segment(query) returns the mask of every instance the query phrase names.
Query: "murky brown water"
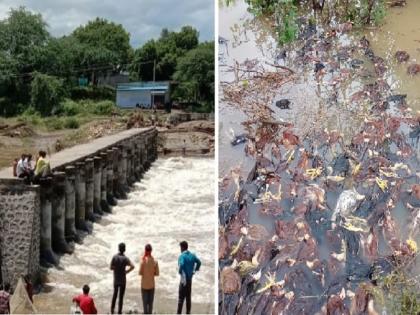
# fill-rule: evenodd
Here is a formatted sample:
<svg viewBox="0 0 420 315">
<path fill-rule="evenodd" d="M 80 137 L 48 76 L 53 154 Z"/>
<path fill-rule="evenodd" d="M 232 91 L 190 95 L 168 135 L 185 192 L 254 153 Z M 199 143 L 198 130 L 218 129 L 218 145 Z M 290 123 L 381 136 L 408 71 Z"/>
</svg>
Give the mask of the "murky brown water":
<svg viewBox="0 0 420 315">
<path fill-rule="evenodd" d="M 373 48 L 378 54 L 387 59 L 391 66 L 388 76 L 393 88 L 404 94 L 408 94 L 408 104 L 415 110 L 420 110 L 420 75 L 414 76 L 407 75 L 407 66 L 412 63 L 420 63 L 420 1 L 414 0 L 409 0 L 404 8 L 392 8 L 385 19 L 385 23 L 380 28 L 366 32 L 367 36 L 371 42 Z M 411 57 L 407 63 L 398 64 L 395 60 L 394 55 L 397 50 L 407 51 Z"/>
<path fill-rule="evenodd" d="M 298 71 L 296 79 L 292 82 L 284 85 L 277 91 L 273 103 L 279 99 L 286 98 L 292 101 L 292 111 L 282 111 L 273 106 L 274 115 L 301 127 L 301 130 L 310 130 L 313 124 L 324 124 L 326 128 L 339 130 L 345 137 L 349 138 L 354 135 L 354 131 L 368 114 L 358 107 L 356 112 L 349 101 L 350 96 L 360 88 L 361 84 L 375 82 L 365 74 L 373 70 L 367 63 L 359 75 L 351 78 L 348 83 L 342 84 L 339 91 L 335 91 L 329 86 L 328 77 L 326 82 L 313 80 L 313 67 L 299 69 L 294 63 L 293 58 L 287 58 L 279 63 Z M 365 33 L 375 53 L 385 59 L 388 69 L 385 75 L 386 80 L 395 94 L 407 94 L 407 103 L 414 110 L 420 110 L 420 75 L 412 76 L 407 73 L 407 66 L 413 63 L 420 63 L 420 20 L 417 15 L 420 10 L 420 2 L 412 0 L 403 8 L 395 8 L 391 9 L 380 27 L 369 29 Z M 219 52 L 219 59 L 220 65 L 219 74 L 221 82 L 235 82 L 235 76 L 230 67 L 237 63 L 256 60 L 268 68 L 267 64 L 273 64 L 282 49 L 278 48 L 268 20 L 262 19 L 255 19 L 247 10 L 247 5 L 242 1 L 236 1 L 232 6 L 223 6 L 219 13 L 219 32 L 223 41 L 220 45 Z M 236 153 L 239 150 L 229 145 L 233 134 L 239 134 L 244 132 L 241 122 L 246 118 L 237 110 L 233 111 L 223 98 L 223 88 L 220 87 L 220 153 L 225 159 L 220 165 L 220 174 L 225 174 L 228 169 L 239 160 L 243 162 L 241 155 Z M 357 31 L 352 34 L 342 36 L 339 40 L 341 47 L 355 45 L 363 34 Z M 401 64 L 397 63 L 394 56 L 397 50 L 407 51 L 410 55 L 410 61 Z M 329 100 L 333 93 L 337 93 L 341 107 L 330 106 Z M 357 55 L 361 60 L 366 61 L 364 56 Z"/>
<path fill-rule="evenodd" d="M 219 62 L 220 89 L 219 128 L 219 167 L 220 177 L 243 178 L 238 187 L 247 190 L 246 213 L 244 220 L 235 216 L 236 224 L 262 224 L 272 236 L 275 220 L 290 220 L 295 214 L 287 211 L 296 200 L 285 198 L 279 203 L 281 210 L 276 214 L 264 213 L 271 206 L 263 207 L 254 200 L 262 195 L 264 179 L 246 180 L 257 158 L 269 168 L 277 161 L 269 150 L 247 156 L 247 141 L 232 147 L 231 141 L 236 135 L 247 134 L 248 130 L 243 122 L 250 120 L 248 99 L 228 100 L 233 85 L 237 90 L 254 82 L 245 75 L 238 75 L 241 69 L 249 67 L 248 70 L 266 72 L 273 71 L 273 64 L 289 67 L 295 71 L 292 81 L 270 91 L 263 89 L 254 96 L 270 108 L 272 120 L 290 122 L 294 125 L 293 130 L 301 139 L 320 130 L 337 130 L 347 144 L 374 115 L 381 116 L 381 111 L 372 110 L 371 99 L 359 101 L 358 92 L 370 85 L 374 89 L 367 93 L 370 98 L 381 85 L 386 86 L 383 97 L 399 94 L 407 94 L 407 103 L 413 112 L 420 109 L 420 76 L 414 77 L 407 74 L 407 65 L 420 62 L 420 20 L 418 16 L 420 1 L 411 0 L 405 8 L 391 9 L 382 26 L 362 32 L 357 30 L 332 38 L 332 47 L 299 57 L 302 43 L 286 46 L 288 54 L 285 58 L 281 57 L 283 48 L 278 48 L 268 20 L 253 19 L 242 0 L 228 7 L 221 8 L 219 22 L 220 39 Z M 404 241 L 409 237 L 407 225 L 411 219 L 405 204 L 398 201 L 391 211 L 400 239 Z M 381 82 L 377 67 L 365 54 L 361 53 L 359 41 L 363 35 L 367 37 L 376 56 L 384 58 L 385 73 Z M 326 247 L 323 241 L 325 231 L 317 231 L 318 227 L 311 232 L 318 238 L 318 257 L 323 260 L 329 257 L 331 248 Z M 337 192 L 326 184 L 326 204 L 329 209 L 334 209 L 338 196 Z M 229 201 L 236 187 L 226 184 L 219 192 L 224 207 Z M 367 183 L 354 183 L 346 180 L 345 187 L 355 187 L 371 198 L 372 191 Z M 403 64 L 396 63 L 394 55 L 397 50 L 407 51 L 410 55 L 410 61 Z M 287 187 L 293 180 L 287 175 L 271 168 L 270 172 L 281 177 L 282 187 Z M 381 238 L 378 242 L 380 256 L 390 255 L 389 245 Z M 314 76 L 314 65 L 321 60 L 327 70 L 323 76 Z M 290 99 L 290 109 L 281 109 L 275 106 L 275 102 L 282 99 Z M 235 255 L 225 255 L 221 262 L 221 266 L 228 266 Z M 259 300 L 241 291 L 241 297 L 245 296 L 258 305 L 264 297 Z M 238 226 L 226 224 L 229 244 L 232 231 Z M 418 171 L 418 149 L 416 145 L 417 161 L 410 162 L 414 172 Z M 276 183 L 264 186 L 272 194 L 276 194 Z M 387 112 L 402 115 L 392 104 Z M 414 275 L 420 273 L 420 263 L 411 269 Z M 418 180 L 417 176 L 412 176 L 405 189 Z M 309 49 L 320 46 L 316 42 L 310 44 Z M 419 244 L 420 238 L 418 234 L 413 239 Z M 277 273 L 276 277 L 279 281 L 284 275 Z M 316 288 L 312 288 L 314 295 L 320 294 Z M 255 128 L 250 136 L 255 138 Z M 252 138 L 251 144 L 259 142 Z M 258 108 L 253 108 L 254 113 L 258 113 Z M 250 278 L 243 277 L 246 283 Z M 361 66 L 353 66 L 359 62 Z M 284 156 L 285 151 L 278 155 Z M 309 54 L 313 59 L 307 58 Z"/>
</svg>

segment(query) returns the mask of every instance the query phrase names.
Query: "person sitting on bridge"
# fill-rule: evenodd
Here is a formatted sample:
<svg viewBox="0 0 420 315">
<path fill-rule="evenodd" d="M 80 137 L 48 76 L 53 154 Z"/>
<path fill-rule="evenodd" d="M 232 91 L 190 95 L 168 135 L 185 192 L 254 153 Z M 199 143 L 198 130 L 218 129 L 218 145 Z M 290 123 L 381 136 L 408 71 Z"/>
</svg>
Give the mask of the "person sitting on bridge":
<svg viewBox="0 0 420 315">
<path fill-rule="evenodd" d="M 25 167 L 26 154 L 22 154 L 21 157 L 21 158 L 18 162 L 16 168 L 16 173 L 18 178 L 24 178 L 29 175 L 28 174 L 27 171 Z"/>
<path fill-rule="evenodd" d="M 32 177 L 34 172 L 34 168 L 32 166 L 32 154 L 26 154 L 26 157 L 24 161 L 24 165 L 26 172 L 30 175 L 28 176 Z"/>
<path fill-rule="evenodd" d="M 7 282 L 4 286 L 1 283 L 0 286 L 0 314 L 10 314 L 10 296 L 9 289 L 10 291 L 10 286 Z"/>
<path fill-rule="evenodd" d="M 90 288 L 87 284 L 83 286 L 83 294 L 81 294 L 73 298 L 73 302 L 77 303 L 84 315 L 85 314 L 97 314 L 97 310 L 93 299 L 89 294 Z"/>
<path fill-rule="evenodd" d="M 41 150 L 40 152 L 39 150 L 38 158 L 37 160 L 35 169 L 34 174 L 37 177 L 44 177 L 49 175 L 51 171 L 50 170 L 50 166 L 49 162 L 46 158 L 46 152 Z"/>
</svg>

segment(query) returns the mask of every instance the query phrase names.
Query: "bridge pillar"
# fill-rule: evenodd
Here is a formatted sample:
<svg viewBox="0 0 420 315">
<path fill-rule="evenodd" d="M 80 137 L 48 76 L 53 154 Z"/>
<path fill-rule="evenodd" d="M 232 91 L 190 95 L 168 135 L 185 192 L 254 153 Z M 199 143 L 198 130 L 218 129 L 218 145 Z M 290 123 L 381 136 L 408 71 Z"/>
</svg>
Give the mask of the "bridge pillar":
<svg viewBox="0 0 420 315">
<path fill-rule="evenodd" d="M 105 212 L 110 213 L 111 211 L 109 204 L 108 206 L 107 195 L 107 171 L 108 173 L 107 166 L 107 154 L 106 152 L 102 152 L 101 151 L 100 156 L 102 158 L 101 169 L 101 188 L 100 186 L 101 192 L 101 201 L 100 199 L 101 210 Z"/>
<path fill-rule="evenodd" d="M 126 175 L 124 169 L 125 171 L 127 161 L 126 157 L 126 153 L 125 149 L 123 145 L 120 145 L 117 152 L 119 158 L 118 167 L 118 189 L 120 196 L 121 199 L 126 199 L 127 197 L 127 193 L 129 190 L 127 184 L 127 180 Z"/>
<path fill-rule="evenodd" d="M 102 215 L 103 213 L 101 206 L 101 191 L 102 169 L 102 158 L 98 156 L 95 156 L 93 160 L 94 160 L 94 191 L 93 206 L 93 210 L 95 214 Z"/>
<path fill-rule="evenodd" d="M 76 196 L 76 228 L 85 231 L 89 232 L 88 226 L 85 220 L 86 218 L 86 190 L 85 167 L 85 162 L 76 162 L 76 174 L 75 178 Z"/>
<path fill-rule="evenodd" d="M 131 176 L 131 153 L 130 142 L 131 141 L 127 140 L 124 145 L 124 150 L 126 153 L 126 166 L 125 170 L 126 182 L 128 187 L 131 187 L 133 183 Z"/>
<path fill-rule="evenodd" d="M 139 140 L 139 156 L 141 171 L 141 177 L 143 177 L 143 175 L 146 171 L 145 162 L 145 141 L 143 136 L 140 136 L 138 142 Z"/>
<path fill-rule="evenodd" d="M 56 265 L 58 264 L 58 260 L 56 256 L 52 250 L 52 196 L 53 192 L 52 177 L 42 178 L 40 180 L 41 192 L 40 196 L 41 202 L 41 234 L 40 251 L 41 261 L 44 261 L 50 264 Z"/>
<path fill-rule="evenodd" d="M 116 147 L 112 147 L 113 165 L 113 193 L 115 198 L 118 199 L 122 199 L 124 198 L 123 193 L 123 191 L 120 185 L 120 178 L 119 180 L 120 175 L 119 168 L 122 168 L 118 165 L 120 165 L 120 160 L 122 159 L 121 154 L 120 148 Z"/>
<path fill-rule="evenodd" d="M 135 137 L 133 143 L 133 160 L 134 176 L 136 181 L 140 181 L 141 179 L 140 163 L 139 150 L 139 138 L 137 137 Z"/>
<path fill-rule="evenodd" d="M 52 210 L 52 245 L 54 252 L 62 254 L 63 253 L 72 253 L 72 250 L 65 240 L 65 218 L 66 204 L 65 195 L 66 181 L 64 172 L 55 172 L 53 176 L 53 187 Z"/>
<path fill-rule="evenodd" d="M 137 179 L 135 171 L 136 166 L 135 161 L 135 139 L 130 139 L 129 142 L 129 154 L 130 168 L 129 166 L 130 180 L 131 184 L 133 184 L 135 183 Z"/>
<path fill-rule="evenodd" d="M 114 157 L 114 150 L 110 149 L 108 150 L 107 151 L 107 199 L 108 204 L 114 207 L 117 203 L 114 196 L 114 160 L 113 155 Z"/>
<path fill-rule="evenodd" d="M 147 135 L 148 134 L 144 135 L 144 157 L 143 164 L 146 172 L 150 167 L 150 165 L 149 161 L 150 157 L 148 149 L 149 145 L 149 140 Z"/>
<path fill-rule="evenodd" d="M 85 159 L 85 172 L 86 194 L 86 208 L 85 219 L 94 222 L 95 218 L 93 213 L 94 193 L 94 161 L 92 158 L 89 158 Z"/>
<path fill-rule="evenodd" d="M 67 166 L 65 169 L 66 176 L 65 185 L 65 205 L 66 209 L 65 214 L 65 237 L 68 242 L 73 241 L 79 241 L 77 235 L 75 223 L 76 213 L 76 203 L 75 180 L 75 174 L 76 170 L 74 166 Z"/>
</svg>

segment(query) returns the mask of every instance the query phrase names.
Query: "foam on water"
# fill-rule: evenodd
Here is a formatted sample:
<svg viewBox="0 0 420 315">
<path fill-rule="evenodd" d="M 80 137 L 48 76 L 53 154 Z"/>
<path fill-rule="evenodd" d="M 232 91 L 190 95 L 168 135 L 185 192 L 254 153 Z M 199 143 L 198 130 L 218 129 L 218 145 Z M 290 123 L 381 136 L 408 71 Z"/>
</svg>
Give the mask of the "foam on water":
<svg viewBox="0 0 420 315">
<path fill-rule="evenodd" d="M 108 312 L 112 290 L 113 275 L 109 268 L 110 260 L 117 250 L 118 243 L 125 242 L 127 249 L 126 255 L 132 260 L 137 269 L 128 275 L 127 293 L 125 301 L 126 309 L 130 308 L 141 309 L 140 288 L 140 279 L 138 275 L 139 259 L 147 242 L 153 245 L 153 254 L 159 263 L 160 275 L 157 279 L 155 303 L 159 312 L 159 297 L 164 297 L 165 301 L 176 301 L 179 281 L 177 270 L 177 259 L 180 253 L 179 242 L 186 239 L 189 243 L 191 251 L 196 253 L 202 262 L 202 269 L 194 276 L 193 287 L 193 302 L 210 305 L 205 308 L 212 311 L 214 298 L 214 225 L 215 220 L 214 201 L 214 161 L 209 159 L 171 158 L 156 161 L 141 182 L 137 184 L 126 200 L 120 201 L 111 214 L 104 217 L 100 223 L 94 224 L 93 233 L 85 238 L 82 245 L 77 245 L 74 254 L 61 257 L 61 264 L 64 270 L 49 269 L 49 285 L 53 288 L 51 292 L 39 296 L 39 303 L 56 303 L 57 299 L 70 299 L 74 294 L 79 293 L 81 287 L 85 282 L 89 283 L 92 293 L 100 305 L 99 311 Z"/>
</svg>

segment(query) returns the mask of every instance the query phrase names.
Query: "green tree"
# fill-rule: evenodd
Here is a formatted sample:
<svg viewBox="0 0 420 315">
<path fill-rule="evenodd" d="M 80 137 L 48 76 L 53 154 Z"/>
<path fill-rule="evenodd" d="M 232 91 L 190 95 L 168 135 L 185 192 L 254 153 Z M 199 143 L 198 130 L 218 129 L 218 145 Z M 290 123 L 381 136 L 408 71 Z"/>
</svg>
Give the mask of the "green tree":
<svg viewBox="0 0 420 315">
<path fill-rule="evenodd" d="M 66 95 L 65 89 L 63 87 L 63 80 L 56 77 L 44 74 L 38 73 L 34 73 L 32 82 L 31 83 L 31 103 L 35 110 L 36 110 L 45 116 L 52 114 L 54 110 L 58 109 L 60 103 Z"/>
<path fill-rule="evenodd" d="M 153 73 L 154 61 L 158 59 L 155 40 L 152 39 L 147 42 L 140 48 L 136 50 L 134 54 L 133 61 L 130 67 L 130 74 L 134 80 L 138 80 L 149 81 L 153 80 Z"/>
<path fill-rule="evenodd" d="M 156 63 L 156 80 L 171 80 L 173 75 L 176 70 L 177 62 L 178 58 L 185 55 L 188 51 L 197 47 L 199 40 L 199 32 L 190 26 L 185 26 L 178 32 L 172 32 L 167 29 L 163 29 L 158 40 L 151 40 L 135 51 L 132 64 L 131 62 L 130 71 L 131 77 L 138 80 L 149 81 L 153 79 L 153 72 L 154 60 Z"/>
<path fill-rule="evenodd" d="M 122 25 L 107 21 L 106 19 L 97 18 L 83 26 L 78 27 L 72 34 L 79 42 L 82 46 L 83 53 L 79 64 L 86 69 L 90 69 L 91 81 L 95 83 L 97 73 L 103 73 L 109 71 L 120 71 L 129 62 L 129 58 L 131 54 L 130 37 L 129 33 L 124 29 Z"/>
<path fill-rule="evenodd" d="M 203 101 L 214 102 L 214 42 L 206 42 L 201 44 L 196 48 L 192 50 L 178 60 L 177 69 L 173 77 L 178 84 L 178 86 L 175 91 L 175 95 L 179 98 L 190 101 L 193 94 L 196 101 Z"/>
<path fill-rule="evenodd" d="M 9 10 L 9 16 L 0 22 L 0 82 L 4 88 L 0 90 L 0 97 L 5 97 L 9 99 L 14 103 L 28 103 L 30 96 L 30 83 L 32 78 L 31 73 L 35 70 L 38 63 L 39 51 L 46 45 L 50 38 L 50 36 L 46 28 L 47 26 L 41 15 L 32 13 L 23 7 Z"/>
</svg>

